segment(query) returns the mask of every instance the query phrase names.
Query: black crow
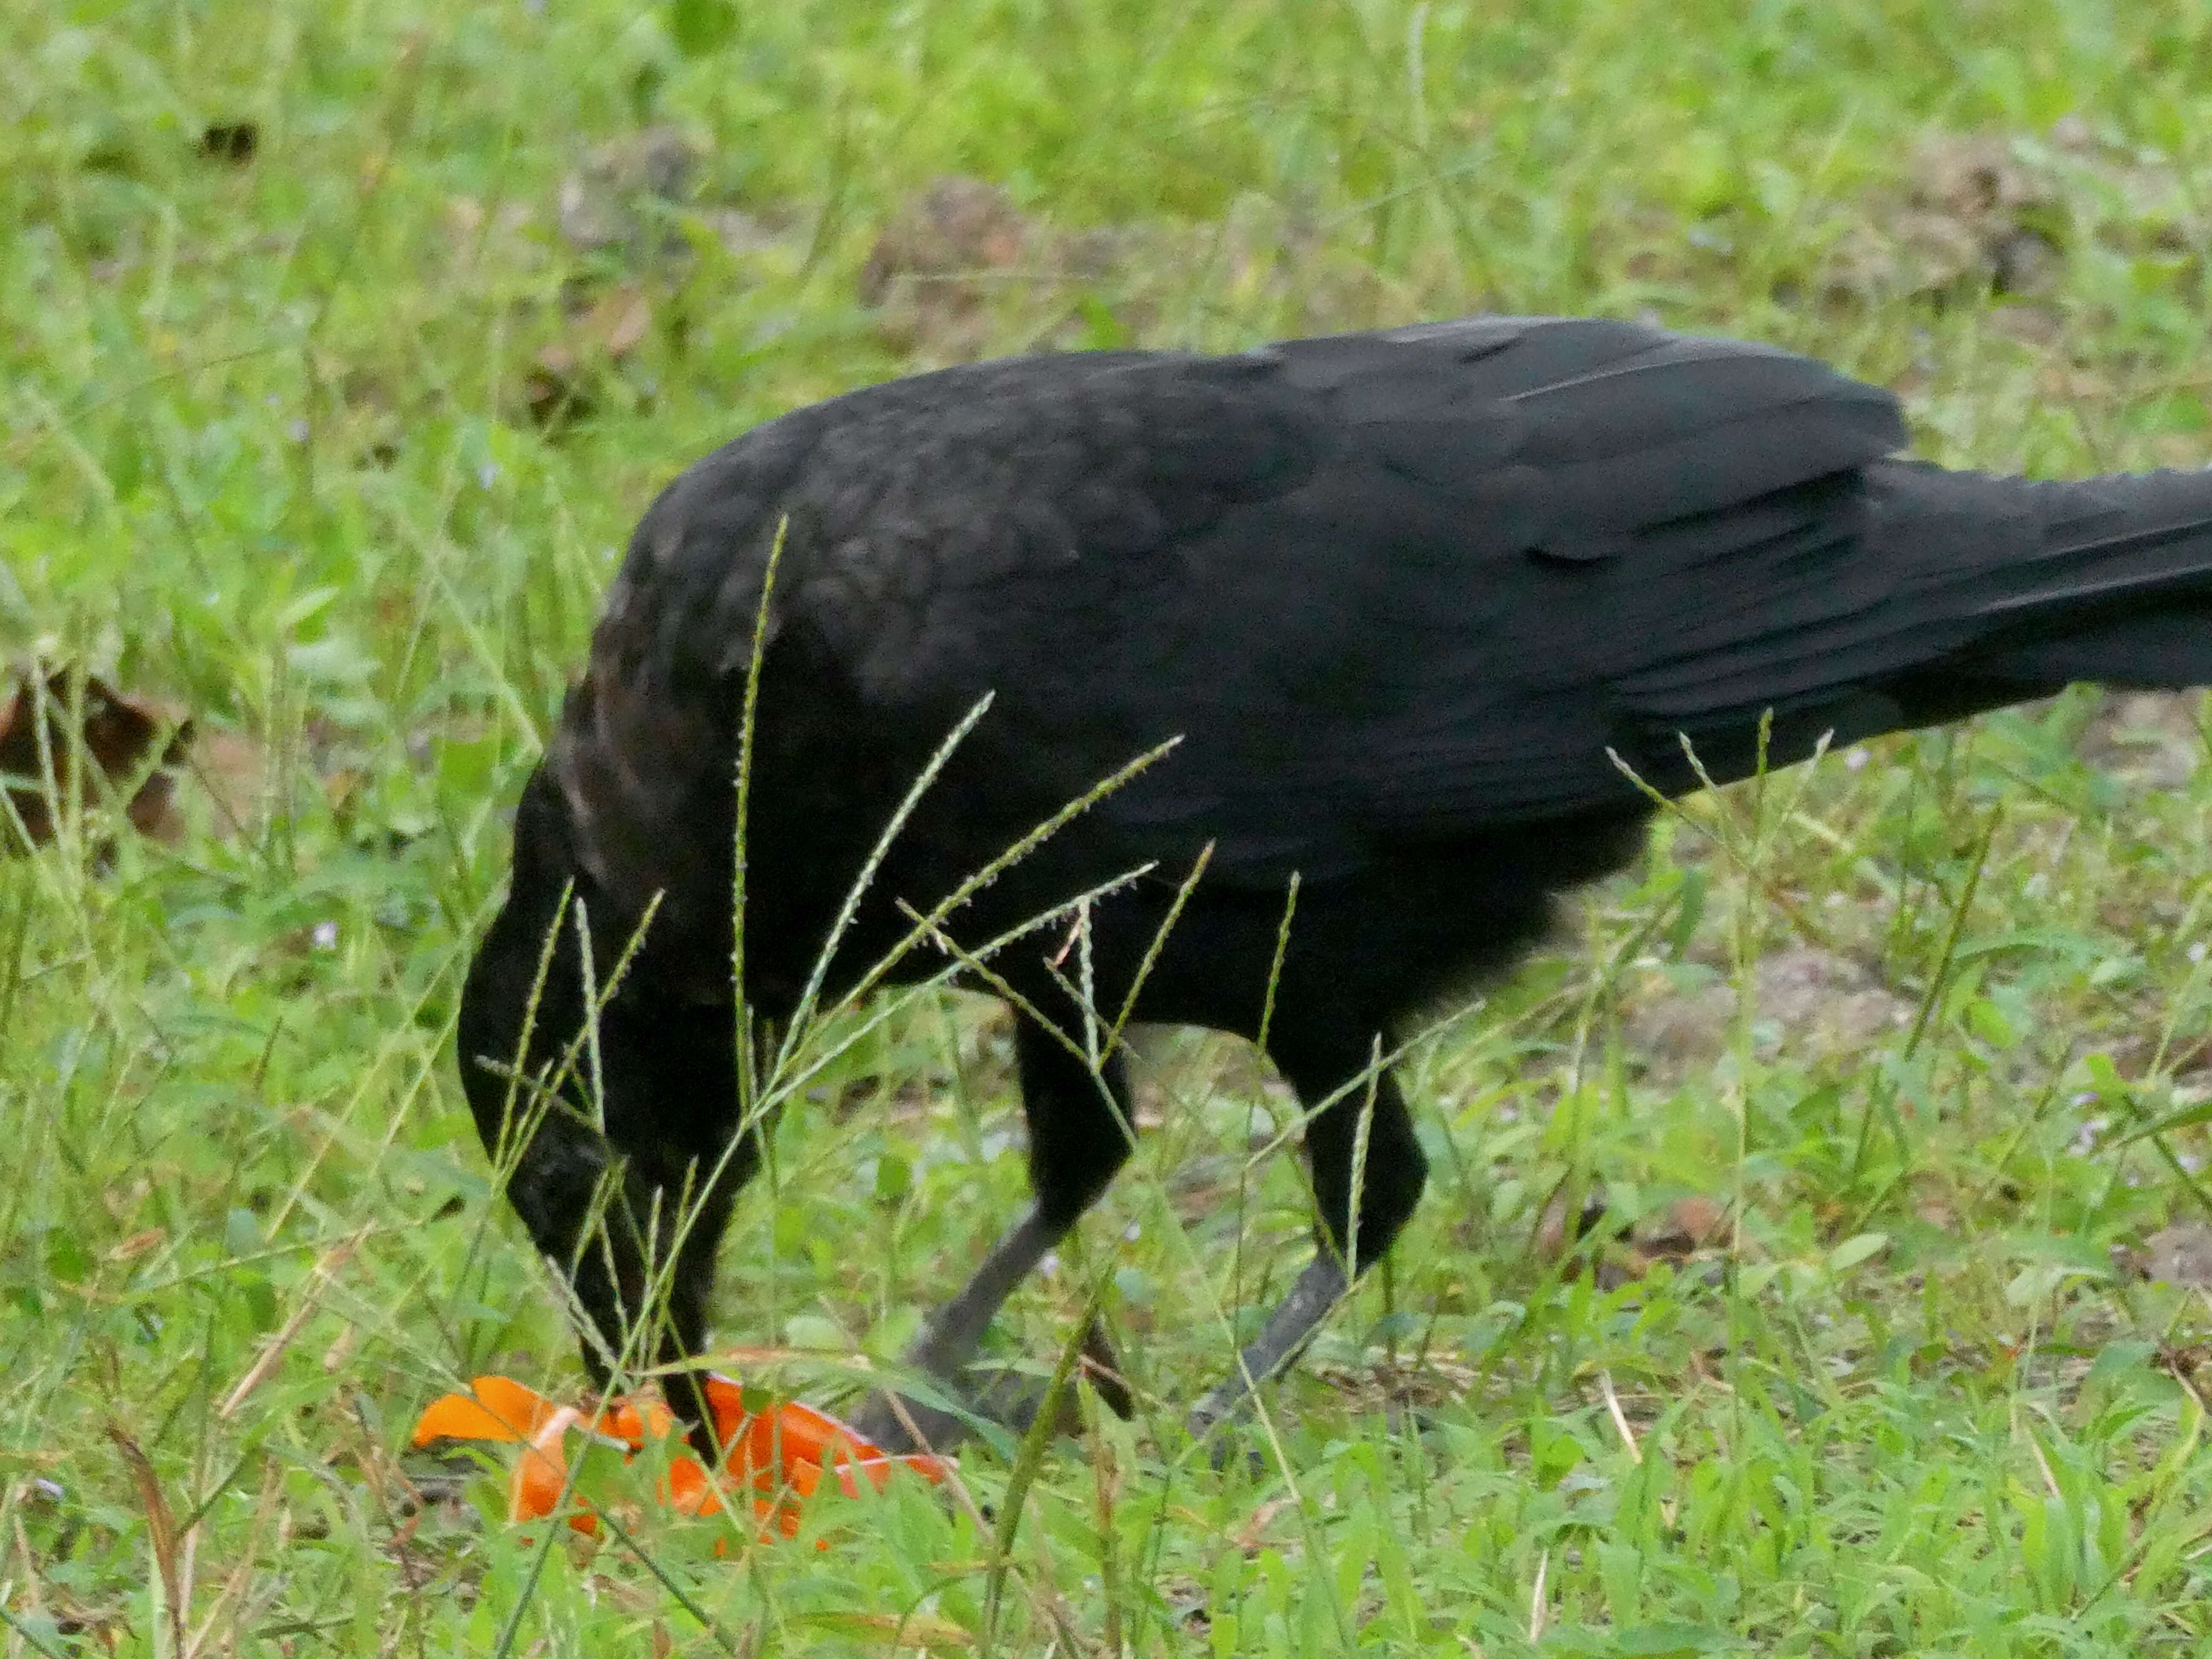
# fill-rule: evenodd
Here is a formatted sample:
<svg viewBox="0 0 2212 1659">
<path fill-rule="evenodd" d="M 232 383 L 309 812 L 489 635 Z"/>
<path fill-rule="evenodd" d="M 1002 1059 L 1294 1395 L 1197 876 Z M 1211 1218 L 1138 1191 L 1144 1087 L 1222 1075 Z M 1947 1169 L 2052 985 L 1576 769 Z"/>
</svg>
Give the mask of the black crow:
<svg viewBox="0 0 2212 1659">
<path fill-rule="evenodd" d="M 2172 472 L 2052 483 L 1947 471 L 1897 458 L 1907 438 L 1893 398 L 1788 351 L 1615 321 L 1486 318 L 1283 343 L 1229 357 L 1122 350 L 988 362 L 875 386 L 775 419 L 695 464 L 666 489 L 638 527 L 549 750 L 520 797 L 511 891 L 466 980 L 459 1036 L 467 1097 L 489 1148 L 524 1135 L 508 1193 L 536 1242 L 574 1281 L 596 1376 L 663 1286 L 666 1305 L 637 1358 L 673 1366 L 701 1352 L 718 1237 L 758 1153 L 740 1125 L 732 857 L 749 684 L 757 695 L 745 787 L 742 989 L 767 1032 L 845 992 L 993 860 L 1134 760 L 1174 744 L 953 907 L 883 982 L 940 973 L 948 959 L 1012 1002 L 1034 1204 L 919 1340 L 913 1364 L 955 1382 L 1006 1293 L 1105 1189 L 1132 1146 L 1122 1059 L 1097 1034 L 1121 1014 L 1256 1036 L 1304 1103 L 1318 1249 L 1229 1378 L 1191 1413 L 1204 1430 L 1295 1353 L 1359 1270 L 1386 1253 L 1422 1191 L 1425 1163 L 1398 1087 L 1373 1065 L 1407 1015 L 1512 962 L 1545 933 L 1558 894 L 1631 861 L 1653 805 L 1623 769 L 1668 795 L 1720 781 L 1802 758 L 1820 744 L 1952 720 L 2085 681 L 2172 689 L 2212 682 L 2212 474 Z M 811 994 L 810 979 L 865 864 L 933 758 L 988 693 L 991 699 L 898 826 Z M 976 966 L 970 952 L 1045 916 L 1058 919 Z M 1071 954 L 1068 902 L 1135 873 L 1088 904 Z"/>
</svg>

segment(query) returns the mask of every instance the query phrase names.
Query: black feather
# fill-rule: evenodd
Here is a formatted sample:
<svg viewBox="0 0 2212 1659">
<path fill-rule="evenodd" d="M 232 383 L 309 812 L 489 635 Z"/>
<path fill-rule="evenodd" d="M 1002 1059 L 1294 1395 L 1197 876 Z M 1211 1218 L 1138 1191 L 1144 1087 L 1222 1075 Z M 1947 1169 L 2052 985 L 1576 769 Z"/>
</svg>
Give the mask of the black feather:
<svg viewBox="0 0 2212 1659">
<path fill-rule="evenodd" d="M 1905 435 L 1892 398 L 1790 353 L 1614 322 L 1483 319 L 1280 345 L 1229 360 L 1134 352 L 1030 358 L 963 368 L 866 390 L 773 422 L 695 465 L 645 514 L 518 828 L 515 884 L 469 979 L 462 1025 L 463 1072 L 486 1140 L 500 1136 L 508 1089 L 483 1058 L 542 1066 L 574 1038 L 585 980 L 579 946 L 564 933 L 534 1034 L 522 1025 L 545 930 L 571 885 L 605 961 L 657 902 L 651 935 L 607 1016 L 604 1147 L 580 1114 L 539 1132 L 513 1194 L 538 1239 L 557 1255 L 577 1247 L 580 1187 L 617 1166 L 633 1207 L 703 1180 L 735 1121 L 730 895 L 738 724 L 769 551 L 783 539 L 767 634 L 748 830 L 747 995 L 758 1015 L 787 1019 L 852 880 L 916 775 L 979 697 L 995 699 L 895 842 L 828 978 L 833 996 L 968 875 L 1101 779 L 1171 738 L 1179 746 L 974 897 L 948 925 L 973 945 L 1138 866 L 1155 872 L 1092 912 L 1091 964 L 1101 1007 L 1119 1010 L 1193 861 L 1212 860 L 1135 1002 L 1135 1016 L 1254 1034 L 1273 994 L 1273 1057 L 1310 1103 L 1361 1071 L 1379 1034 L 1439 991 L 1505 966 L 1544 930 L 1554 894 L 1633 857 L 1649 805 L 1613 757 L 1668 793 L 1697 787 L 1681 735 L 1718 780 L 1747 773 L 1769 714 L 1777 764 L 1820 742 L 1958 717 L 2087 678 L 2157 687 L 2212 681 L 2212 478 L 2176 473 L 2055 485 L 1948 472 L 1893 459 Z M 1080 1020 L 1040 950 L 1016 950 L 1000 966 L 1024 1001 L 1023 1079 L 1042 1225 L 1072 1222 L 1127 1153 L 1113 1071 L 1103 1092 L 1032 1022 Z M 1325 1249 L 1378 1256 L 1419 1194 L 1422 1166 L 1401 1103 L 1382 1086 L 1356 1207 L 1342 1106 L 1321 1113 L 1310 1136 Z M 611 1228 L 577 1281 L 597 1327 L 613 1340 L 644 1282 L 643 1237 Z M 696 1352 L 719 1220 L 750 1163 L 736 1158 L 686 1259 L 664 1360 Z M 1286 891 L 1302 884 L 1279 983 L 1268 986 Z"/>
</svg>

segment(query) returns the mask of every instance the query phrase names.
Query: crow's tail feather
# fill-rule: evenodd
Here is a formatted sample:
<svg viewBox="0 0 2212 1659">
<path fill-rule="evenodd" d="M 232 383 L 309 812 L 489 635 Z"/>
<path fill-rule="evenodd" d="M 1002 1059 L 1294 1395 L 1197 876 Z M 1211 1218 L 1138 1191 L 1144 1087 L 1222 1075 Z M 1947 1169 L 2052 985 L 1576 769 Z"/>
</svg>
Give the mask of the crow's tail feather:
<svg viewBox="0 0 2212 1659">
<path fill-rule="evenodd" d="M 1917 601 L 1954 619 L 1960 635 L 1939 663 L 1910 676 L 1935 703 L 1911 712 L 1934 719 L 2052 692 L 2075 680 L 2151 690 L 2212 685 L 2212 472 L 2165 472 L 2046 483 L 1890 463 L 1885 514 L 1890 531 L 1926 551 Z"/>
</svg>

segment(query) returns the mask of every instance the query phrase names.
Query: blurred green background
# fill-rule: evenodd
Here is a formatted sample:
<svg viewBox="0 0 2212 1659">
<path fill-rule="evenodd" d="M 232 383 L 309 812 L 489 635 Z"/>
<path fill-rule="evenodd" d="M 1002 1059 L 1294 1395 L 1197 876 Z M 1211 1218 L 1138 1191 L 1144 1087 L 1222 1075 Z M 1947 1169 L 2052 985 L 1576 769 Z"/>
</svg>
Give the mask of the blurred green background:
<svg viewBox="0 0 2212 1659">
<path fill-rule="evenodd" d="M 452 1069 L 457 975 L 503 879 L 506 821 L 635 516 L 688 459 L 785 409 L 904 372 L 1002 351 L 1135 344 L 1210 349 L 1488 309 L 1610 313 L 1778 342 L 1896 389 L 1931 459 L 2045 475 L 2204 462 L 2212 7 L 1993 0 L 1869 3 L 946 0 L 411 4 L 21 3 L 0 29 L 0 650 L 20 673 L 67 667 L 191 730 L 184 778 L 146 836 L 112 823 L 143 763 L 0 876 L 0 1638 L 9 1654 L 807 1652 L 2124 1654 L 2197 1652 L 2209 1638 L 2201 1375 L 2212 1256 L 2203 1185 L 2208 773 L 2197 698 L 2067 697 L 1685 806 L 1641 872 L 1593 895 L 1577 927 L 1410 1068 L 1436 1176 L 1416 1228 L 1285 1387 L 1263 1469 L 1210 1470 L 1174 1425 L 1231 1352 L 1233 1317 L 1302 1263 L 1306 1198 L 1293 1160 L 1261 1155 L 1282 1097 L 1235 1044 L 1151 1042 L 1146 1152 L 1084 1236 L 1146 1410 L 1053 1449 L 1003 1559 L 993 1526 L 924 1491 L 817 1507 L 796 1546 L 635 1506 L 627 1544 L 508 1529 L 501 1478 L 404 1453 L 421 1404 L 487 1366 L 567 1395 L 581 1385 L 554 1287 L 491 1189 Z M 779 1130 L 775 1173 L 740 1205 L 718 1316 L 753 1378 L 832 1398 L 854 1353 L 889 1357 L 1022 1200 L 1005 1034 L 987 1004 L 947 1000 L 862 1042 Z M 1025 1290 L 1002 1323 L 1002 1351 L 1048 1362 L 1080 1301 L 1069 1273 Z M 962 1473 L 976 1503 L 1007 1513 L 1007 1468 L 980 1448 Z"/>
</svg>

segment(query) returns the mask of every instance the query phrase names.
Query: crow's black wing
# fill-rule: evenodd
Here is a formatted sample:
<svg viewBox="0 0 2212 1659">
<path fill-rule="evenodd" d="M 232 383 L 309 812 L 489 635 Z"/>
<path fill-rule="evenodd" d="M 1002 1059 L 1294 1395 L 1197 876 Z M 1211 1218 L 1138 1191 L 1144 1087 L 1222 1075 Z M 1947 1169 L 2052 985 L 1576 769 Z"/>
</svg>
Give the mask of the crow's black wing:
<svg viewBox="0 0 2212 1659">
<path fill-rule="evenodd" d="M 686 849 L 706 801 L 729 787 L 727 742 L 769 550 L 785 530 L 768 673 L 799 649 L 848 682 L 823 699 L 896 747 L 945 730 L 985 690 L 997 698 L 953 781 L 1000 827 L 1041 816 L 1167 737 L 1182 747 L 1094 812 L 1137 855 L 1176 855 L 1212 841 L 1219 878 L 1268 882 L 1359 865 L 1381 844 L 1542 817 L 1628 798 L 1605 749 L 1637 743 L 1632 678 L 1678 661 L 1776 657 L 1878 601 L 1878 572 L 1856 572 L 1857 470 L 1903 440 L 1893 400 L 1808 360 L 1774 349 L 1606 321 L 1499 319 L 1289 343 L 1233 358 L 1090 353 L 979 365 L 865 390 L 769 423 L 694 466 L 641 524 L 552 750 L 586 867 L 616 891 L 705 890 L 714 848 Z M 832 763 L 868 734 L 836 729 L 782 733 Z"/>
<path fill-rule="evenodd" d="M 997 699 L 939 791 L 956 832 L 1013 833 L 1170 736 L 1182 746 L 1085 820 L 1132 860 L 1216 847 L 1215 878 L 1262 883 L 1356 868 L 1385 849 L 1634 802 L 1608 749 L 1667 791 L 1694 786 L 1678 732 L 1721 778 L 1752 766 L 1761 711 L 1774 710 L 1776 761 L 1802 757 L 1826 729 L 1848 738 L 1980 706 L 1912 678 L 1948 657 L 2079 605 L 2084 583 L 2171 576 L 2175 538 L 2203 539 L 2207 486 L 2137 479 L 2055 487 L 1942 473 L 1886 459 L 1905 437 L 1892 398 L 1792 353 L 1610 321 L 1492 319 L 1287 343 L 1234 358 L 1084 353 L 981 365 L 874 387 L 772 422 L 696 465 L 647 515 L 611 600 L 559 772 L 602 848 L 635 847 L 642 880 L 699 788 L 727 790 L 728 752 L 693 736 L 706 705 L 734 706 L 769 546 L 788 522 L 767 678 L 784 689 L 776 743 L 816 772 L 913 769 L 979 695 Z M 890 803 L 837 799 L 825 811 L 878 822 Z"/>
<path fill-rule="evenodd" d="M 1219 878 L 1271 882 L 1359 865 L 1389 842 L 1434 839 L 1633 799 L 1607 746 L 1641 761 L 1649 720 L 1696 710 L 1667 674 L 1757 680 L 1771 660 L 1778 677 L 1758 696 L 1787 696 L 1796 654 L 1880 604 L 1882 576 L 1855 556 L 1864 509 L 1859 470 L 1904 437 L 1890 398 L 1784 352 L 1604 321 L 1489 320 L 1289 344 L 1235 359 L 1047 360 L 941 408 L 926 432 L 893 405 L 831 428 L 798 495 L 819 538 L 802 605 L 882 708 L 933 707 L 944 720 L 986 688 L 999 699 L 972 744 L 984 776 L 1042 810 L 1171 734 L 1185 739 L 1176 754 L 1095 811 L 1138 854 L 1182 854 L 1211 840 Z"/>
<path fill-rule="evenodd" d="M 1211 707 L 1187 770 L 1219 791 L 1203 812 L 1243 830 L 1221 841 L 1217 868 L 1273 878 L 1289 861 L 1315 874 L 1387 843 L 1448 839 L 1477 829 L 1566 815 L 1634 799 L 1608 748 L 1674 788 L 1689 781 L 1674 731 L 1729 738 L 1764 704 L 1831 693 L 1833 677 L 1805 663 L 1858 635 L 1887 596 L 1888 573 L 1865 554 L 1863 468 L 1905 441 L 1893 399 L 1807 359 L 1766 348 L 1607 322 L 1487 319 L 1281 348 L 1282 378 L 1312 398 L 1326 455 L 1298 487 L 1224 519 L 1211 550 L 1239 602 L 1193 609 L 1246 622 L 1234 647 L 1191 653 L 1176 695 Z M 1163 774 L 1158 803 L 1171 816 L 1175 777 Z"/>
</svg>

